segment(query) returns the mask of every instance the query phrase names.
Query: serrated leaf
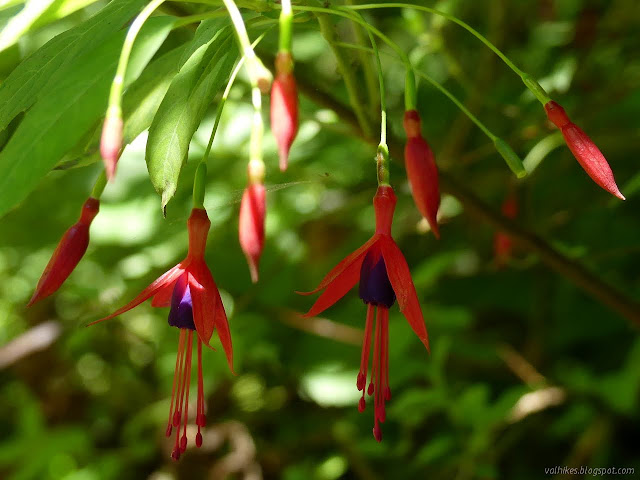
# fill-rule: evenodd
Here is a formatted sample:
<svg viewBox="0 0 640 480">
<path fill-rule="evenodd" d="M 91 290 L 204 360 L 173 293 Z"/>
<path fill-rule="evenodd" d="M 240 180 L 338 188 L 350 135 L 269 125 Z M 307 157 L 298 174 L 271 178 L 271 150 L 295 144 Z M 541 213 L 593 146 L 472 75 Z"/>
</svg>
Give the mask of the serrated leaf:
<svg viewBox="0 0 640 480">
<path fill-rule="evenodd" d="M 162 198 L 163 209 L 175 193 L 181 169 L 187 157 L 190 142 L 207 109 L 216 91 L 220 89 L 230 73 L 237 56 L 235 45 L 228 29 L 218 30 L 211 40 L 197 48 L 175 77 L 150 127 L 146 153 L 147 166 L 152 183 Z"/>
<path fill-rule="evenodd" d="M 185 50 L 186 45 L 182 45 L 166 53 L 149 64 L 138 79 L 124 92 L 122 105 L 124 125 L 123 130 L 123 144 L 127 145 L 149 127 L 167 91 L 172 80 L 178 72 L 179 61 Z M 81 149 L 62 161 L 56 168 L 64 169 L 88 165 L 101 159 L 99 149 L 101 130 L 101 121 L 93 133 L 90 141 L 82 143 Z"/>
<path fill-rule="evenodd" d="M 98 13 L 83 23 L 55 37 L 18 65 L 8 78 L 0 86 L 0 130 L 4 129 L 15 116 L 31 107 L 35 102 L 57 88 L 57 83 L 72 72 L 78 66 L 77 59 L 104 44 L 105 40 L 115 33 L 141 9 L 146 0 L 114 0 Z"/>
<path fill-rule="evenodd" d="M 97 50 L 89 52 L 77 60 L 75 69 L 71 70 L 51 91 L 30 109 L 0 155 L 0 217 L 26 197 L 44 175 L 71 149 L 76 145 L 103 114 L 106 108 L 108 94 L 126 32 L 122 31 L 116 34 Z M 175 21 L 174 17 L 154 17 L 145 24 L 135 42 L 125 80 L 125 85 L 135 80 L 163 42 Z"/>
</svg>

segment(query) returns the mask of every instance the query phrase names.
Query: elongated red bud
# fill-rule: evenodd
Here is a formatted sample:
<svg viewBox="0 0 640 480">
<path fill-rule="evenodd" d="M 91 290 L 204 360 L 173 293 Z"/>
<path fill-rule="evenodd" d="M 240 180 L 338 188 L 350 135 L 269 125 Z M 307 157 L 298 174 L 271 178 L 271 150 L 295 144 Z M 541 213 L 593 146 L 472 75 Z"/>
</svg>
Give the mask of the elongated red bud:
<svg viewBox="0 0 640 480">
<path fill-rule="evenodd" d="M 103 127 L 100 146 L 100 150 L 108 180 L 111 181 L 114 179 L 116 168 L 123 142 L 123 121 L 120 114 L 107 114 Z"/>
<path fill-rule="evenodd" d="M 553 101 L 549 101 L 545 106 L 546 115 L 550 121 L 560 128 L 566 143 L 582 167 L 595 183 L 613 195 L 625 201 L 625 198 L 618 188 L 612 171 L 606 159 L 598 148 L 589 137 L 586 133 L 571 121 L 562 106 Z"/>
<path fill-rule="evenodd" d="M 415 204 L 420 212 L 427 220 L 436 238 L 440 238 L 437 220 L 437 215 L 440 203 L 440 196 L 438 180 L 438 173 L 433 153 L 428 144 L 422 136 L 421 131 L 421 121 L 418 112 L 414 110 L 405 112 L 403 125 L 408 138 L 405 148 L 405 164 Z"/>
<path fill-rule="evenodd" d="M 28 304 L 30 306 L 57 291 L 75 268 L 85 253 L 89 242 L 89 229 L 92 222 L 99 210 L 99 200 L 91 197 L 84 203 L 79 221 L 65 232 L 40 278 L 34 293 Z"/>
<path fill-rule="evenodd" d="M 298 125 L 298 102 L 296 82 L 292 72 L 293 66 L 293 61 L 290 53 L 286 52 L 279 52 L 276 58 L 276 77 L 273 83 L 271 93 L 271 107 L 270 111 L 271 121 L 271 127 L 278 146 L 280 162 L 279 161 L 281 171 L 286 171 L 288 164 L 288 159 L 289 151 L 297 133 Z"/>
<path fill-rule="evenodd" d="M 239 222 L 239 239 L 241 247 L 247 259 L 253 283 L 258 282 L 259 263 L 264 244 L 264 227 L 266 208 L 266 192 L 263 183 L 251 183 L 244 191 L 240 207 Z"/>
</svg>

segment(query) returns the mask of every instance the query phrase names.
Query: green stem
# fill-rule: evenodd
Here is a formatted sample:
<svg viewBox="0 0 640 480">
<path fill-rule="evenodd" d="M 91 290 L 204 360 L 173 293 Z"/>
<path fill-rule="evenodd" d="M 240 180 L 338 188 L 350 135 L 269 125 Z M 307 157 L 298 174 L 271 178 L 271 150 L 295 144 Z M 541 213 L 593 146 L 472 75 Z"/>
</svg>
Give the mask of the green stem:
<svg viewBox="0 0 640 480">
<path fill-rule="evenodd" d="M 514 72 L 520 76 L 524 75 L 524 72 L 520 69 L 490 41 L 476 30 L 466 23 L 453 15 L 433 8 L 417 5 L 405 3 L 381 3 L 379 4 L 366 4 L 340 7 L 341 9 L 350 10 L 363 10 L 387 8 L 403 8 L 419 10 L 434 14 L 442 17 L 457 24 L 468 31 L 483 43 L 507 64 Z"/>
<path fill-rule="evenodd" d="M 267 78 L 270 84 L 270 75 L 266 69 L 262 64 L 256 55 L 251 45 L 243 19 L 238 8 L 233 0 L 223 0 L 225 6 L 229 14 L 238 38 L 242 53 L 245 58 L 247 71 L 252 88 L 258 88 L 262 79 Z"/>
<path fill-rule="evenodd" d="M 165 0 L 152 0 L 141 12 L 135 19 L 128 30 L 119 59 L 115 76 L 111 86 L 108 104 L 107 116 L 114 116 L 118 118 L 122 117 L 121 104 L 121 99 L 124 80 L 129 59 L 134 42 L 140 30 L 146 21 L 150 16 Z"/>
<path fill-rule="evenodd" d="M 193 192 L 193 208 L 204 209 L 204 202 L 206 182 L 207 170 L 206 164 L 202 161 L 197 167 L 194 179 Z"/>
<path fill-rule="evenodd" d="M 451 14 L 432 8 L 423 6 L 404 3 L 382 3 L 378 4 L 347 5 L 339 8 L 347 10 L 363 10 L 389 8 L 404 8 L 418 10 L 437 15 L 455 23 L 469 32 L 484 44 L 492 51 L 513 71 L 520 77 L 525 85 L 536 97 L 540 102 L 544 105 L 551 100 L 547 93 L 532 76 L 518 68 L 506 55 L 484 36 L 465 22 Z"/>
<path fill-rule="evenodd" d="M 429 82 L 452 101 L 464 114 L 478 126 L 493 143 L 497 151 L 503 158 L 509 167 L 518 178 L 526 176 L 527 172 L 523 165 L 522 161 L 519 157 L 508 144 L 494 134 L 474 115 L 448 90 L 442 85 L 426 74 L 416 70 L 415 73 Z M 377 54 L 377 49 L 370 49 L 357 45 L 345 43 L 341 43 L 340 46 L 368 51 Z"/>
<path fill-rule="evenodd" d="M 291 0 L 282 0 L 281 3 L 282 8 L 279 20 L 279 52 L 290 52 L 292 43 L 292 17 Z"/>
<path fill-rule="evenodd" d="M 100 198 L 106 186 L 107 180 L 105 171 L 106 170 L 102 169 L 95 183 L 90 196 L 93 198 L 98 199 Z"/>
<path fill-rule="evenodd" d="M 378 81 L 373 63 L 368 55 L 362 51 L 358 51 L 359 61 L 362 66 L 367 93 L 367 98 L 370 105 L 370 110 L 371 114 L 375 114 L 379 106 L 377 100 L 379 95 L 378 88 Z M 351 22 L 352 27 L 357 44 L 365 46 L 367 43 L 367 39 L 365 35 L 365 30 L 358 24 Z M 347 4 L 352 5 L 355 0 L 346 0 Z"/>
<path fill-rule="evenodd" d="M 339 69 L 343 76 L 344 81 L 350 101 L 360 125 L 367 136 L 371 136 L 372 131 L 368 117 L 366 115 L 358 93 L 359 89 L 354 75 L 349 65 L 348 61 L 344 56 L 340 49 L 336 47 L 336 35 L 328 16 L 320 14 L 316 16 L 320 26 L 321 33 L 333 51 Z M 294 6 L 293 10 L 309 11 L 323 13 L 333 13 L 333 10 L 317 7 L 302 7 Z M 353 15 L 342 15 L 347 18 L 353 19 Z"/>
</svg>

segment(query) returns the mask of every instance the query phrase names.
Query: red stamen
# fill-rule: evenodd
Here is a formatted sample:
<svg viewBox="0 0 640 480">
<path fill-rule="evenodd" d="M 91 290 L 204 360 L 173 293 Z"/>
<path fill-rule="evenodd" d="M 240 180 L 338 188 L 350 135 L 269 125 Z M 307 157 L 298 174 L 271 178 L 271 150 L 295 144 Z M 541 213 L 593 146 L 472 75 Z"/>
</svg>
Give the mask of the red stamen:
<svg viewBox="0 0 640 480">
<path fill-rule="evenodd" d="M 183 434 L 180 445 L 182 453 L 186 450 L 187 440 L 186 432 L 188 420 L 188 414 L 189 396 L 191 373 L 192 354 L 193 336 L 193 331 L 189 330 L 187 339 L 187 343 L 186 364 L 184 382 L 186 385 L 186 390 L 184 400 L 185 407 L 184 420 Z"/>
<path fill-rule="evenodd" d="M 365 329 L 365 333 L 363 341 L 363 346 L 361 356 L 361 364 L 359 373 L 357 379 L 357 389 L 363 391 L 366 385 L 366 379 L 368 371 L 368 364 L 370 352 L 371 333 L 371 329 L 373 321 L 374 307 L 370 303 L 367 307 L 367 312 Z"/>
<path fill-rule="evenodd" d="M 183 347 L 184 337 L 184 331 L 180 330 L 179 342 L 178 353 L 176 357 L 176 364 L 174 372 L 171 401 L 169 415 L 168 423 L 166 432 L 166 436 L 170 438 L 172 431 L 173 412 L 176 388 L 176 379 L 178 376 L 180 361 L 181 357 L 180 353 Z"/>
</svg>

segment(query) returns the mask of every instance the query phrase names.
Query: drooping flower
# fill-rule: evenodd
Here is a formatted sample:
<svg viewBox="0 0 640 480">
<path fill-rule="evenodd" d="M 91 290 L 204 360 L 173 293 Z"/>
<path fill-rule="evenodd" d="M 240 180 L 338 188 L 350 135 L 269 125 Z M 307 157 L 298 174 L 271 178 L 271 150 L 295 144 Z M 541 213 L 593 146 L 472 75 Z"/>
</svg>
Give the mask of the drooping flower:
<svg viewBox="0 0 640 480">
<path fill-rule="evenodd" d="M 122 149 L 123 137 L 123 121 L 120 114 L 110 114 L 108 113 L 104 121 L 100 145 L 100 151 L 104 164 L 107 179 L 111 182 L 114 178 L 118 160 Z"/>
<path fill-rule="evenodd" d="M 502 231 L 496 231 L 494 238 L 494 254 L 496 262 L 499 267 L 504 266 L 511 257 L 513 249 L 513 242 L 510 236 L 506 233 Z M 506 218 L 515 219 L 518 213 L 518 206 L 517 199 L 515 192 L 511 192 L 505 199 L 501 208 L 502 213 Z"/>
<path fill-rule="evenodd" d="M 389 364 L 388 353 L 388 328 L 389 310 L 397 298 L 400 310 L 406 318 L 410 326 L 429 351 L 428 335 L 417 295 L 406 260 L 391 235 L 391 226 L 396 203 L 396 197 L 391 186 L 380 185 L 374 198 L 374 206 L 376 217 L 376 232 L 365 244 L 344 259 L 332 270 L 326 276 L 315 290 L 302 294 L 309 295 L 324 289 L 324 291 L 304 316 L 308 317 L 317 315 L 341 299 L 355 284 L 359 282 L 359 296 L 367 306 L 367 313 L 360 369 L 356 384 L 362 395 L 357 408 L 362 412 L 366 408 L 365 392 L 372 335 L 374 335 L 373 362 L 367 394 L 374 397 L 374 423 L 373 434 L 377 441 L 382 441 L 382 432 L 380 426 L 386 419 L 385 402 L 390 400 L 391 396 L 388 373 Z"/>
<path fill-rule="evenodd" d="M 293 60 L 289 52 L 278 52 L 275 63 L 276 76 L 272 86 L 270 115 L 271 121 L 271 127 L 279 149 L 279 163 L 281 171 L 287 170 L 289 151 L 297 133 L 298 125 L 298 102 L 296 82 L 293 73 Z"/>
<path fill-rule="evenodd" d="M 419 114 L 416 110 L 405 111 L 403 124 L 407 137 L 407 142 L 405 146 L 405 165 L 415 204 L 420 212 L 427 220 L 436 238 L 440 237 L 437 219 L 437 215 L 440 204 L 440 196 L 438 178 L 438 172 L 433 152 L 421 134 L 421 120 Z"/>
<path fill-rule="evenodd" d="M 571 121 L 562 106 L 554 101 L 549 101 L 545 106 L 545 111 L 549 120 L 562 130 L 561 131 L 567 145 L 570 149 L 579 163 L 585 171 L 599 186 L 620 199 L 625 200 L 625 198 L 618 188 L 612 171 L 605 157 L 585 132 Z"/>
<path fill-rule="evenodd" d="M 28 304 L 30 306 L 58 290 L 75 268 L 87 250 L 89 239 L 89 230 L 92 222 L 99 210 L 99 200 L 90 196 L 85 202 L 82 208 L 80 219 L 65 232 L 40 278 L 34 293 Z"/>
<path fill-rule="evenodd" d="M 252 280 L 255 284 L 258 280 L 259 274 L 259 264 L 260 258 L 264 245 L 264 226 L 266 210 L 266 192 L 263 183 L 251 183 L 244 191 L 241 203 L 239 217 L 239 241 L 248 263 Z"/>
<path fill-rule="evenodd" d="M 179 459 L 181 453 L 185 451 L 187 443 L 186 426 L 188 419 L 188 404 L 193 338 L 194 329 L 197 336 L 198 368 L 198 391 L 196 413 L 196 422 L 198 429 L 195 444 L 199 447 L 202 443 L 202 436 L 199 429 L 205 425 L 204 401 L 202 371 L 202 344 L 209 346 L 209 342 L 215 328 L 225 352 L 229 367 L 233 372 L 233 355 L 231 338 L 226 315 L 218 289 L 204 258 L 206 243 L 210 222 L 204 209 L 194 208 L 188 220 L 189 242 L 189 250 L 186 258 L 154 281 L 129 303 L 110 315 L 94 322 L 90 325 L 115 317 L 133 308 L 152 297 L 152 307 L 171 307 L 169 315 L 169 324 L 180 329 L 179 343 L 170 411 L 166 434 L 170 437 L 173 427 L 177 428 L 176 441 L 172 454 L 174 460 Z"/>
</svg>

